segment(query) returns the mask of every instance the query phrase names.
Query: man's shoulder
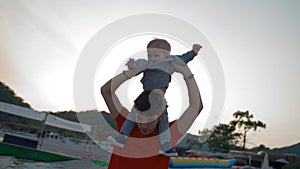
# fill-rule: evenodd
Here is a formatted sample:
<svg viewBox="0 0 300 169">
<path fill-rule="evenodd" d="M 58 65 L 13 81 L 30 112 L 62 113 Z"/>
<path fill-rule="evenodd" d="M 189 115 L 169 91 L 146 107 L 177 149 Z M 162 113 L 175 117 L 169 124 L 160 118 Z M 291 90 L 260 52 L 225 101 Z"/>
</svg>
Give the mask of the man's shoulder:
<svg viewBox="0 0 300 169">
<path fill-rule="evenodd" d="M 125 121 L 127 116 L 129 113 L 129 111 L 124 107 L 122 107 L 122 108 L 118 115 L 117 114 L 117 118 L 116 116 L 114 120 L 115 121 L 119 129 Z"/>
</svg>

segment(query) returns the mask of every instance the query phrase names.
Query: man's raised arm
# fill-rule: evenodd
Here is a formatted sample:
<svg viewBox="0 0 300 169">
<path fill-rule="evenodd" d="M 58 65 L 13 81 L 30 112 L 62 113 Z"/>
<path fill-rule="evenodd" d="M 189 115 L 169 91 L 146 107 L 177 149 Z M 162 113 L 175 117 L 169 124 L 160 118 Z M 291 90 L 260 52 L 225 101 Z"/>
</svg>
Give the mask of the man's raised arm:
<svg viewBox="0 0 300 169">
<path fill-rule="evenodd" d="M 127 70 L 117 75 L 104 84 L 101 88 L 101 93 L 111 114 L 112 117 L 115 118 L 118 116 L 122 108 L 122 103 L 121 105 L 120 101 L 115 93 L 119 86 L 129 79 L 136 75 L 141 71 L 133 69 L 131 70 Z"/>
<path fill-rule="evenodd" d="M 203 105 L 200 94 L 199 89 L 192 73 L 188 67 L 187 65 L 181 65 L 174 63 L 173 64 L 175 71 L 182 74 L 187 86 L 188 92 L 189 101 L 189 105 L 178 120 L 177 125 L 178 129 L 181 134 L 185 134 L 190 127 L 193 123 L 203 108 Z"/>
</svg>

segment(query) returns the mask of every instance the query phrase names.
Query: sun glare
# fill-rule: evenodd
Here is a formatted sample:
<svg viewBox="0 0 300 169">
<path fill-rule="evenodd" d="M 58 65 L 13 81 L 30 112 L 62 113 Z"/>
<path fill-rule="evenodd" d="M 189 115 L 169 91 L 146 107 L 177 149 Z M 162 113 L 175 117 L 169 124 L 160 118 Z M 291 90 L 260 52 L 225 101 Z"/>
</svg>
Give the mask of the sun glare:
<svg viewBox="0 0 300 169">
<path fill-rule="evenodd" d="M 44 86 L 42 87 L 44 88 L 40 89 L 44 102 L 48 104 L 48 108 L 50 103 L 51 110 L 56 111 L 62 110 L 62 108 L 56 104 L 53 103 L 63 103 L 65 107 L 69 107 L 71 109 L 73 106 L 72 99 L 72 95 L 73 89 L 69 86 L 72 86 L 72 76 L 69 75 L 73 72 L 70 71 L 73 69 L 67 69 L 69 68 L 65 65 L 61 66 L 53 67 L 52 71 L 46 72 L 48 73 L 44 75 L 40 81 L 39 79 L 39 83 L 44 83 L 37 86 Z"/>
</svg>

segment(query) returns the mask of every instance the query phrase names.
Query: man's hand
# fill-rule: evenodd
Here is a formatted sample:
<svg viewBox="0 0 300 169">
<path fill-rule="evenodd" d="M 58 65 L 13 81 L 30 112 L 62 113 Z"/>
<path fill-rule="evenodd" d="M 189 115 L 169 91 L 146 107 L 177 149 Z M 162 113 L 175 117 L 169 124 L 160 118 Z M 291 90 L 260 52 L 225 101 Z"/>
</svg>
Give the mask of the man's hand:
<svg viewBox="0 0 300 169">
<path fill-rule="evenodd" d="M 193 52 L 194 51 L 197 55 L 199 51 L 202 47 L 202 46 L 198 44 L 194 44 L 192 48 Z"/>
<path fill-rule="evenodd" d="M 191 74 L 191 72 L 189 68 L 186 63 L 179 58 L 174 57 L 177 59 L 174 59 L 174 61 L 172 63 L 175 73 L 176 72 L 180 73 L 185 77 Z"/>
<path fill-rule="evenodd" d="M 130 70 L 135 68 L 136 66 L 135 60 L 131 58 L 130 58 L 128 62 L 125 64 L 128 68 L 129 70 L 130 68 Z"/>
</svg>

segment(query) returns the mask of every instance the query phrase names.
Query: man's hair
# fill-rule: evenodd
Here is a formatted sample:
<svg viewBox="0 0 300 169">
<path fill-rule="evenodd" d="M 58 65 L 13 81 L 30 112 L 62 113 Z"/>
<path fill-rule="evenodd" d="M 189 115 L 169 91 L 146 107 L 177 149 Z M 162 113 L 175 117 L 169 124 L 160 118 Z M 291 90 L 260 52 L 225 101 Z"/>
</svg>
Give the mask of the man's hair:
<svg viewBox="0 0 300 169">
<path fill-rule="evenodd" d="M 165 50 L 169 52 L 171 51 L 171 47 L 168 41 L 167 41 L 163 39 L 155 39 L 151 41 L 150 41 L 147 46 L 147 48 L 156 48 Z"/>
<path fill-rule="evenodd" d="M 152 115 L 161 115 L 166 107 L 166 103 L 164 97 L 165 96 L 161 93 L 157 92 L 159 90 L 153 91 L 153 90 L 151 91 L 143 91 L 137 98 L 134 102 L 134 108 L 138 110 L 139 112 L 139 113 L 151 116 Z"/>
</svg>

